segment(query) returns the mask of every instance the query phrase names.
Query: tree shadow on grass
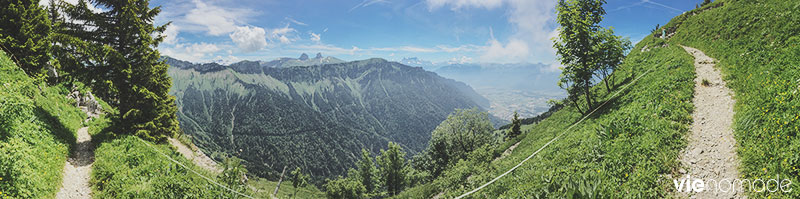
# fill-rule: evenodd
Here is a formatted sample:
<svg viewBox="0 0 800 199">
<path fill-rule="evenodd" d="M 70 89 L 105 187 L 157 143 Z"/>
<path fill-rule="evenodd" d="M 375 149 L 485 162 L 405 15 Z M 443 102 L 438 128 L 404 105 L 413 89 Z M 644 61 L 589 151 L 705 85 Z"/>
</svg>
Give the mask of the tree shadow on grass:
<svg viewBox="0 0 800 199">
<path fill-rule="evenodd" d="M 70 155 L 72 155 L 73 148 L 75 147 L 75 143 L 77 138 L 75 132 L 67 127 L 55 116 L 41 107 L 37 105 L 34 111 L 36 117 L 40 119 L 43 123 L 45 128 L 49 130 L 55 137 L 57 141 L 68 146 L 69 146 Z"/>
</svg>

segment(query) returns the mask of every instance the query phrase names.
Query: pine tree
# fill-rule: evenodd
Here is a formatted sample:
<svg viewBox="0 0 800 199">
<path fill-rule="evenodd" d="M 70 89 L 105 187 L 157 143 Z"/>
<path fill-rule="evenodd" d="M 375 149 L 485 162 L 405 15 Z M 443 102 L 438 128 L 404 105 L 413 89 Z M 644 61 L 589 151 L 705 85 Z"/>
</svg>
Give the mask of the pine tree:
<svg viewBox="0 0 800 199">
<path fill-rule="evenodd" d="M 389 142 L 388 146 L 388 150 L 381 150 L 381 156 L 377 157 L 379 166 L 380 164 L 380 169 L 382 181 L 391 197 L 399 193 L 403 190 L 405 186 L 406 172 L 408 170 L 407 165 L 404 158 L 405 154 L 397 143 Z"/>
<path fill-rule="evenodd" d="M 162 34 L 168 24 L 157 26 L 152 25 L 154 18 L 160 11 L 160 7 L 149 8 L 149 0 L 114 1 L 110 0 L 94 0 L 93 5 L 106 9 L 98 13 L 91 12 L 85 1 L 81 1 L 76 5 L 67 7 L 66 12 L 72 20 L 84 21 L 83 25 L 75 24 L 67 25 L 71 36 L 87 42 L 75 44 L 90 50 L 76 59 L 84 69 L 92 71 L 85 81 L 94 82 L 93 88 L 100 95 L 117 107 L 119 114 L 113 117 L 113 125 L 122 132 L 129 132 L 150 140 L 161 141 L 179 131 L 174 97 L 167 94 L 171 85 L 171 80 L 167 73 L 168 65 L 162 60 L 159 52 L 155 49 L 163 39 Z M 93 27 L 87 30 L 86 26 Z"/>
<path fill-rule="evenodd" d="M 514 138 L 520 135 L 521 133 L 520 126 L 521 128 L 521 121 L 519 117 L 519 114 L 515 111 L 513 115 L 512 121 L 512 125 L 508 134 L 509 139 L 510 138 Z"/>
<path fill-rule="evenodd" d="M 0 19 L 4 20 L 0 24 L 0 46 L 3 50 L 8 52 L 22 69 L 30 76 L 35 77 L 44 77 L 46 74 L 45 67 L 50 59 L 48 53 L 50 46 L 49 36 L 50 28 L 50 24 L 47 13 L 43 8 L 38 5 L 39 0 L 3 0 L 0 4 Z"/>
</svg>

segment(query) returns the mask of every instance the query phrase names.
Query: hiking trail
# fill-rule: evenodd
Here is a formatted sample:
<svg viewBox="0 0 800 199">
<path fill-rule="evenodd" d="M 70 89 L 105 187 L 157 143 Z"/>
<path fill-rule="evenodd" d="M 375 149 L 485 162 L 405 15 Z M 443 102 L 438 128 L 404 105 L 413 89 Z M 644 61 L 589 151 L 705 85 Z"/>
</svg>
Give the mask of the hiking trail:
<svg viewBox="0 0 800 199">
<path fill-rule="evenodd" d="M 57 199 L 91 198 L 91 190 L 88 183 L 90 178 L 91 168 L 94 162 L 94 148 L 91 137 L 88 133 L 88 127 L 82 127 L 77 132 L 76 144 L 72 155 L 68 158 L 63 170 L 63 177 L 62 186 L 56 196 Z"/>
<path fill-rule="evenodd" d="M 216 162 L 203 153 L 203 152 L 195 147 L 190 148 L 178 140 L 170 137 L 168 140 L 169 144 L 175 147 L 177 152 L 181 154 L 187 159 L 191 161 L 196 165 L 209 171 L 216 173 L 221 173 L 222 169 L 218 166 Z"/>
<path fill-rule="evenodd" d="M 698 193 L 693 191 L 687 193 L 685 188 L 677 194 L 683 198 L 744 198 L 743 192 L 739 187 L 735 187 L 735 191 L 725 191 L 728 186 L 719 186 L 723 191 L 709 185 L 711 180 L 719 181 L 726 179 L 732 181 L 739 177 L 738 167 L 739 163 L 736 151 L 736 141 L 733 134 L 732 125 L 734 113 L 733 109 L 735 101 L 732 96 L 733 94 L 721 77 L 719 70 L 715 69 L 715 61 L 701 51 L 694 48 L 683 46 L 686 51 L 695 58 L 694 62 L 696 75 L 694 80 L 695 84 L 693 103 L 695 108 L 692 114 L 693 122 L 690 128 L 687 147 L 682 151 L 679 158 L 682 166 L 676 179 L 685 179 L 688 174 L 693 179 L 702 179 L 706 184 L 705 191 Z"/>
</svg>

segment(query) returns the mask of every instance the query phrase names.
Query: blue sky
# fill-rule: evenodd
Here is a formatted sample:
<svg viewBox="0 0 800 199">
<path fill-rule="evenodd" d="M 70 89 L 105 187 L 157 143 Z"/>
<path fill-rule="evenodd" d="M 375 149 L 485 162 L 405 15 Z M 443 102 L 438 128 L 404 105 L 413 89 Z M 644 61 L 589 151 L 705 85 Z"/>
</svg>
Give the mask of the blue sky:
<svg viewBox="0 0 800 199">
<path fill-rule="evenodd" d="M 316 0 L 153 0 L 151 6 L 162 5 L 162 12 L 156 19 L 157 24 L 173 21 L 165 33 L 168 39 L 158 47 L 163 54 L 194 62 L 253 60 L 270 60 L 280 57 L 297 57 L 302 53 L 314 54 L 318 52 L 346 60 L 353 60 L 377 57 L 393 60 L 399 60 L 404 57 L 415 57 L 436 62 L 478 62 L 511 63 L 521 62 L 554 64 L 556 59 L 550 38 L 555 36 L 555 0 Z M 633 42 L 639 41 L 657 24 L 663 24 L 676 15 L 694 8 L 701 0 L 609 0 L 605 7 L 608 13 L 601 26 L 613 26 L 618 35 L 629 36 Z"/>
</svg>

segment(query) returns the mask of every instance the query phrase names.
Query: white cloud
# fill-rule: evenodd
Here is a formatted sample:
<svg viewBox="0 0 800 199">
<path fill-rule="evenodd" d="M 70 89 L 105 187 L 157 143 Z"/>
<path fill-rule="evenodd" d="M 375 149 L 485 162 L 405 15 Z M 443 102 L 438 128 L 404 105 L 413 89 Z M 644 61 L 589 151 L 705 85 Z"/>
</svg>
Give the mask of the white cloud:
<svg viewBox="0 0 800 199">
<path fill-rule="evenodd" d="M 374 4 L 382 4 L 391 3 L 387 0 L 364 0 L 364 1 L 360 3 L 348 10 L 348 12 L 351 12 L 356 9 L 360 8 L 367 7 Z"/>
<path fill-rule="evenodd" d="M 163 41 L 163 43 L 168 44 L 176 44 L 174 43 L 178 42 L 178 35 L 180 30 L 178 26 L 174 24 L 171 24 L 167 26 L 165 32 L 164 30 L 163 34 L 165 37 Z"/>
<path fill-rule="evenodd" d="M 308 33 L 310 34 L 310 39 L 315 42 L 320 42 L 321 38 L 321 34 L 317 34 L 313 32 Z"/>
<path fill-rule="evenodd" d="M 214 44 L 212 44 L 201 42 L 202 43 L 183 44 L 183 43 L 175 45 L 174 47 L 164 47 L 159 49 L 162 54 L 178 59 L 193 62 L 202 62 L 207 60 L 206 57 L 211 55 L 221 50 L 221 48 Z"/>
<path fill-rule="evenodd" d="M 254 12 L 248 9 L 239 9 L 225 8 L 205 3 L 199 0 L 194 0 L 195 8 L 191 9 L 185 16 L 185 21 L 180 22 L 191 24 L 195 26 L 200 26 L 200 29 L 206 31 L 208 35 L 219 36 L 235 31 L 238 26 L 237 24 L 245 24 L 242 20 L 254 15 Z"/>
<path fill-rule="evenodd" d="M 555 20 L 556 16 L 555 9 L 556 1 L 552 0 L 450 0 L 426 0 L 427 5 L 431 10 L 449 6 L 451 10 L 459 10 L 469 8 L 475 8 L 494 9 L 505 5 L 510 8 L 506 16 L 508 16 L 508 21 L 513 27 L 514 32 L 507 39 L 496 39 L 492 34 L 487 42 L 487 46 L 481 47 L 482 53 L 479 61 L 507 63 L 516 62 L 542 62 L 546 63 L 555 61 L 555 51 L 552 47 L 552 42 L 550 39 L 555 36 L 556 27 Z"/>
<path fill-rule="evenodd" d="M 290 27 L 287 23 L 286 26 L 281 28 L 278 28 L 270 30 L 269 39 L 272 41 L 277 41 L 283 44 L 291 44 L 293 41 L 297 40 L 297 36 L 295 34 L 297 31 L 293 28 Z"/>
<path fill-rule="evenodd" d="M 502 5 L 503 0 L 426 0 L 427 3 L 430 10 L 432 10 L 449 5 L 452 10 L 457 10 L 465 8 L 482 8 L 491 9 L 496 8 Z"/>
<path fill-rule="evenodd" d="M 285 17 L 285 19 L 292 23 L 303 26 L 308 26 L 307 24 L 294 19 L 290 17 Z"/>
<path fill-rule="evenodd" d="M 231 39 L 238 47 L 242 52 L 251 52 L 256 51 L 262 49 L 267 45 L 266 38 L 266 32 L 264 29 L 257 27 L 242 26 L 240 27 L 236 27 L 235 31 L 229 35 Z"/>
</svg>

